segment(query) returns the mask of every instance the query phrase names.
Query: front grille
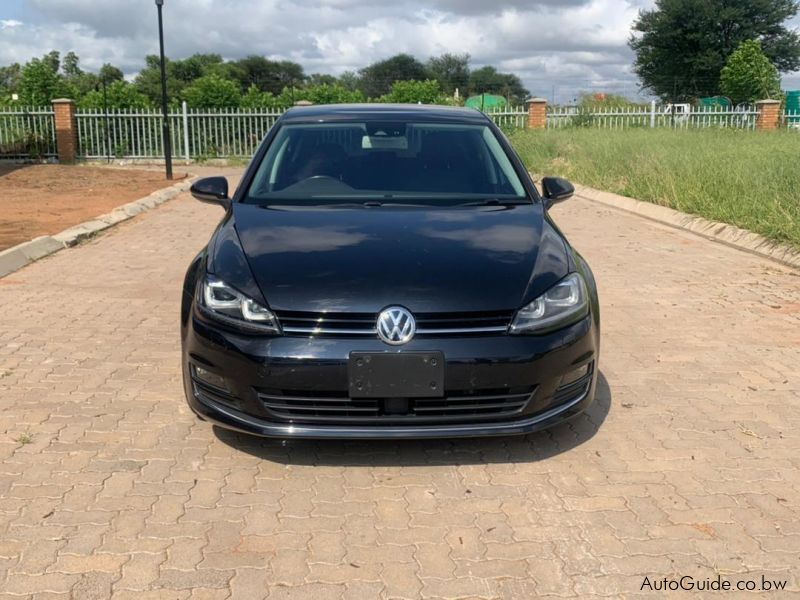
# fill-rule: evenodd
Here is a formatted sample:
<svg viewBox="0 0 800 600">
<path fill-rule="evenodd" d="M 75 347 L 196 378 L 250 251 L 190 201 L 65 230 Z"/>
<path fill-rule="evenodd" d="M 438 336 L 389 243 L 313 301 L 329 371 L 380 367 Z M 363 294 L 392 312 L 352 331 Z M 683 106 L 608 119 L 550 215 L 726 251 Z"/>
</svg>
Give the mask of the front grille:
<svg viewBox="0 0 800 600">
<path fill-rule="evenodd" d="M 273 418 L 296 423 L 362 424 L 371 423 L 379 424 L 400 423 L 411 425 L 430 423 L 457 423 L 479 420 L 503 419 L 516 416 L 524 410 L 534 392 L 533 388 L 521 388 L 509 390 L 483 390 L 478 394 L 453 392 L 442 398 L 393 399 L 367 398 L 352 399 L 345 395 L 337 393 L 288 395 L 279 391 L 260 391 L 258 396 L 264 407 Z"/>
<path fill-rule="evenodd" d="M 356 337 L 377 335 L 376 326 L 379 313 L 328 313 L 285 311 L 275 311 L 284 333 L 290 335 L 329 337 Z M 506 332 L 513 315 L 513 311 L 494 311 L 489 312 L 439 313 L 419 313 L 414 315 L 417 327 L 416 336 L 448 336 L 497 334 Z"/>
</svg>

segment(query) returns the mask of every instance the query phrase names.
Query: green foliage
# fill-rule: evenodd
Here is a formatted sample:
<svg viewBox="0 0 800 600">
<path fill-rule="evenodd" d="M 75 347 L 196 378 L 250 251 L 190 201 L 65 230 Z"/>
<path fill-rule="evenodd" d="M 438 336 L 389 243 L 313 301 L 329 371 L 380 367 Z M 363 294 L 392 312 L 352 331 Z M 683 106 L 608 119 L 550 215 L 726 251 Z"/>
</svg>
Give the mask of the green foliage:
<svg viewBox="0 0 800 600">
<path fill-rule="evenodd" d="M 11 156 L 28 156 L 32 158 L 41 158 L 47 150 L 48 146 L 48 142 L 41 132 L 36 132 L 30 127 L 12 127 L 4 131 L 4 140 L 0 141 L 0 155 Z"/>
<path fill-rule="evenodd" d="M 385 95 L 380 98 L 380 102 L 390 103 L 433 104 L 440 104 L 444 103 L 445 99 L 441 91 L 438 81 L 429 79 L 422 81 L 411 80 L 403 81 L 397 81 L 392 85 L 390 93 Z"/>
<path fill-rule="evenodd" d="M 293 87 L 284 87 L 276 98 L 276 106 L 285 108 L 293 106 L 296 101 L 303 100 L 308 100 L 308 90 L 306 90 L 292 86 Z"/>
<path fill-rule="evenodd" d="M 149 101 L 155 106 L 161 105 L 161 89 L 160 66 L 159 56 L 155 55 L 149 55 L 145 57 L 145 66 L 138 74 L 134 80 L 134 84 L 139 92 L 148 97 Z M 167 58 L 166 63 L 167 85 L 168 95 L 172 97 L 179 97 L 187 83 L 178 79 L 174 74 L 174 69 L 173 62 Z"/>
<path fill-rule="evenodd" d="M 277 98 L 269 92 L 262 92 L 255 84 L 251 84 L 245 93 L 241 98 L 240 106 L 244 108 L 272 108 L 277 107 Z"/>
<path fill-rule="evenodd" d="M 101 68 L 99 72 L 99 79 L 106 82 L 106 84 L 116 81 L 122 81 L 124 78 L 124 73 L 118 68 L 114 66 L 109 63 L 105 63 Z"/>
<path fill-rule="evenodd" d="M 726 129 L 637 129 L 615 130 L 591 128 L 525 130 L 512 133 L 510 139 L 526 165 L 534 174 L 564 176 L 576 182 L 736 225 L 779 241 L 787 241 L 800 247 L 800 171 L 796 167 L 798 140 L 795 132 L 764 133 Z M 759 190 L 755 199 L 741 190 Z"/>
<path fill-rule="evenodd" d="M 422 81 L 429 77 L 425 66 L 414 57 L 408 54 L 399 54 L 389 58 L 372 64 L 360 71 L 359 88 L 367 98 L 376 98 L 388 94 L 391 90 L 392 85 L 397 81 L 417 80 Z"/>
<path fill-rule="evenodd" d="M 18 92 L 21 81 L 21 67 L 18 63 L 14 63 L 8 66 L 0 67 L 0 105 L 4 105 L 10 103 L 12 94 Z"/>
<path fill-rule="evenodd" d="M 340 83 L 334 75 L 326 74 L 315 73 L 310 75 L 306 78 L 305 82 L 308 87 L 314 87 L 322 85 L 332 86 Z"/>
<path fill-rule="evenodd" d="M 513 74 L 498 72 L 496 68 L 491 66 L 485 66 L 470 73 L 469 80 L 469 95 L 476 95 L 484 93 L 488 93 L 500 95 L 510 99 L 511 104 L 521 104 L 529 95 L 529 91 L 525 89 L 519 77 Z"/>
<path fill-rule="evenodd" d="M 195 54 L 185 59 L 179 60 L 166 59 L 167 90 L 170 99 L 184 98 L 184 90 L 200 78 L 212 75 L 225 80 L 231 80 L 233 76 L 233 68 L 230 63 L 225 63 L 221 56 L 216 54 Z M 147 55 L 145 67 L 139 73 L 134 81 L 138 91 L 148 97 L 152 105 L 161 105 L 161 91 L 160 58 L 155 55 Z"/>
<path fill-rule="evenodd" d="M 127 109 L 132 108 L 143 109 L 153 106 L 149 99 L 138 91 L 133 85 L 128 83 L 123 80 L 118 80 L 112 82 L 106 86 L 106 93 L 107 107 L 110 109 Z M 102 87 L 98 86 L 99 89 L 94 89 L 82 97 L 78 103 L 79 107 L 83 108 L 104 109 L 103 92 Z"/>
<path fill-rule="evenodd" d="M 52 99 L 67 95 L 67 89 L 62 78 L 57 71 L 58 63 L 54 62 L 52 53 L 41 59 L 35 58 L 28 62 L 21 70 L 21 82 L 19 88 L 20 104 L 30 106 L 44 106 L 49 104 Z"/>
<path fill-rule="evenodd" d="M 55 73 L 58 73 L 60 69 L 60 54 L 57 50 L 53 50 L 40 59 Z"/>
<path fill-rule="evenodd" d="M 238 82 L 242 90 L 247 90 L 251 85 L 255 85 L 260 91 L 278 95 L 286 87 L 298 86 L 306 79 L 302 66 L 291 61 L 273 61 L 259 55 L 252 55 L 231 63 L 231 77 Z"/>
<path fill-rule="evenodd" d="M 409 54 L 400 54 L 372 64 L 357 73 L 349 71 L 338 76 L 316 73 L 306 77 L 301 65 L 290 61 L 276 61 L 256 55 L 233 61 L 226 61 L 218 54 L 205 53 L 178 60 L 165 59 L 168 103 L 177 108 L 183 100 L 195 107 L 219 108 L 236 106 L 274 108 L 290 106 L 302 99 L 316 104 L 351 103 L 368 101 L 461 104 L 452 95 L 457 87 L 462 98 L 468 96 L 470 87 L 500 93 L 519 103 L 528 95 L 517 76 L 486 67 L 470 73 L 468 54 L 445 54 L 431 57 L 425 65 Z M 11 102 L 11 93 L 20 93 L 20 103 L 44 105 L 56 97 L 70 97 L 83 107 L 101 108 L 102 104 L 101 83 L 106 82 L 110 95 L 107 103 L 113 108 L 138 108 L 146 106 L 160 106 L 162 91 L 159 56 L 146 55 L 144 66 L 134 79 L 132 86 L 125 82 L 123 71 L 111 64 L 104 64 L 98 74 L 84 71 L 76 54 L 70 51 L 62 59 L 59 51 L 52 51 L 43 57 L 32 60 L 23 67 L 16 65 L 0 68 L 0 104 Z"/>
<path fill-rule="evenodd" d="M 794 0 L 656 0 L 655 9 L 641 11 L 635 24 L 629 44 L 636 54 L 634 69 L 646 88 L 661 97 L 675 100 L 718 95 L 720 88 L 720 74 L 728 59 L 741 43 L 750 40 L 760 40 L 765 54 L 780 71 L 792 71 L 800 68 L 800 34 L 787 28 L 784 23 L 798 13 L 798 3 Z"/>
<path fill-rule="evenodd" d="M 366 101 L 363 95 L 359 90 L 350 90 L 337 83 L 331 85 L 325 84 L 309 87 L 305 92 L 305 98 L 316 104 L 358 103 Z"/>
<path fill-rule="evenodd" d="M 226 74 L 226 69 L 225 64 L 222 58 L 219 54 L 209 54 L 197 53 L 185 59 L 172 61 L 170 67 L 171 75 L 183 83 L 188 84 L 206 75 L 217 75 L 223 78 Z"/>
<path fill-rule="evenodd" d="M 781 95 L 780 80 L 777 70 L 762 50 L 760 42 L 753 40 L 749 40 L 742 43 L 739 47 L 730 57 L 726 65 L 722 70 L 720 79 L 721 91 L 735 103 L 750 102 L 765 99 L 776 99 Z"/>
<path fill-rule="evenodd" d="M 427 62 L 426 67 L 431 78 L 436 80 L 445 94 L 452 96 L 457 88 L 462 96 L 466 94 L 468 90 L 470 71 L 469 64 L 471 56 L 467 53 L 458 55 L 447 53 L 437 57 L 431 57 Z"/>
<path fill-rule="evenodd" d="M 238 85 L 233 81 L 223 78 L 215 73 L 197 78 L 188 86 L 183 89 L 182 96 L 190 107 L 201 108 L 221 108 L 236 107 L 240 106 L 241 96 Z"/>
<path fill-rule="evenodd" d="M 345 71 L 340 75 L 338 79 L 338 83 L 348 90 L 352 91 L 358 89 L 360 79 L 358 74 L 352 71 Z"/>
</svg>

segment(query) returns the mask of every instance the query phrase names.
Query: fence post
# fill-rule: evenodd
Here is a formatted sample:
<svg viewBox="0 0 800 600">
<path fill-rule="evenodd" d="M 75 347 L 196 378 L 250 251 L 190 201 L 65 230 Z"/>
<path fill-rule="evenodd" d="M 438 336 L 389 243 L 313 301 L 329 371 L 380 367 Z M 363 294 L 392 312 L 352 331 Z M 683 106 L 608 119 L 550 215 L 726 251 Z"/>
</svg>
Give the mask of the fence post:
<svg viewBox="0 0 800 600">
<path fill-rule="evenodd" d="M 547 100 L 543 98 L 531 98 L 526 101 L 528 105 L 528 120 L 527 124 L 529 129 L 542 129 L 546 128 L 546 118 Z"/>
<path fill-rule="evenodd" d="M 656 124 L 656 101 L 652 99 L 651 103 L 650 118 L 650 126 L 651 128 L 655 128 Z"/>
<path fill-rule="evenodd" d="M 761 130 L 774 130 L 778 128 L 780 107 L 780 100 L 761 100 L 756 102 L 757 113 L 756 125 L 756 129 Z"/>
<path fill-rule="evenodd" d="M 54 123 L 58 160 L 63 163 L 72 163 L 76 160 L 78 148 L 77 123 L 75 102 L 70 99 L 53 99 L 52 103 L 54 115 Z"/>
<path fill-rule="evenodd" d="M 188 122 L 189 124 L 188 115 L 188 109 L 187 102 L 183 100 L 182 105 L 183 129 L 184 145 L 184 149 L 185 159 L 190 162 L 190 152 L 189 139 Z"/>
</svg>

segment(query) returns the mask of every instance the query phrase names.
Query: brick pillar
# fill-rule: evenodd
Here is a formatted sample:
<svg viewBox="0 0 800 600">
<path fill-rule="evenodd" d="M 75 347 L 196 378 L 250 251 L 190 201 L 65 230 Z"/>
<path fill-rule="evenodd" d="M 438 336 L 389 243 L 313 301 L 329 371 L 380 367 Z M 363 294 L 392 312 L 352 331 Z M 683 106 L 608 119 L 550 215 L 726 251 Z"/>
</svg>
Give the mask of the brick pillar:
<svg viewBox="0 0 800 600">
<path fill-rule="evenodd" d="M 542 98 L 532 98 L 527 100 L 528 106 L 528 128 L 533 129 L 542 129 L 546 128 L 546 114 L 547 100 Z"/>
<path fill-rule="evenodd" d="M 52 101 L 54 113 L 54 119 L 57 149 L 59 162 L 64 163 L 71 163 L 76 161 L 78 147 L 77 128 L 75 102 L 70 99 L 56 99 Z"/>
<path fill-rule="evenodd" d="M 777 100 L 761 100 L 756 103 L 758 114 L 755 127 L 759 130 L 774 130 L 778 128 L 780 117 L 780 109 L 781 103 Z"/>
</svg>

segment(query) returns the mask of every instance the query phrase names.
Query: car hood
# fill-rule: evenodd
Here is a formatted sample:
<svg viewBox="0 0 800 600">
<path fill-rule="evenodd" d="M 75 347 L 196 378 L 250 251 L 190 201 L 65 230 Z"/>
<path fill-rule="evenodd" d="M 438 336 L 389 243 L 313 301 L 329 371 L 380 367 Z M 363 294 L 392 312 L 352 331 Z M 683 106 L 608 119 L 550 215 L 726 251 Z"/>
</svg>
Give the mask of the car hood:
<svg viewBox="0 0 800 600">
<path fill-rule="evenodd" d="M 355 208 L 305 208 L 265 207 L 236 203 L 233 207 L 233 222 L 256 283 L 270 307 L 279 311 L 376 312 L 390 305 L 401 305 L 414 312 L 458 312 L 516 310 L 568 273 L 565 242 L 544 216 L 541 204 L 504 206 L 431 208 L 399 207 Z"/>
</svg>

